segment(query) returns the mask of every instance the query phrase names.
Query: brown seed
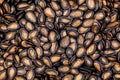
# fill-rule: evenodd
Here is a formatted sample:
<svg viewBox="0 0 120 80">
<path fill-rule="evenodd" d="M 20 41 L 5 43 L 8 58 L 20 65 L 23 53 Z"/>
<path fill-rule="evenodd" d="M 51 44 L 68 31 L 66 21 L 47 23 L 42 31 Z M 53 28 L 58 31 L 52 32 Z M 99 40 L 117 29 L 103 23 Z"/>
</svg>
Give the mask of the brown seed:
<svg viewBox="0 0 120 80">
<path fill-rule="evenodd" d="M 70 14 L 71 17 L 76 18 L 81 17 L 83 14 L 83 12 L 79 10 L 74 10 L 76 11 L 72 11 Z"/>
<path fill-rule="evenodd" d="M 12 45 L 8 48 L 8 52 L 11 53 L 15 53 L 17 49 L 17 46 Z"/>
<path fill-rule="evenodd" d="M 76 69 L 70 69 L 70 73 L 75 75 L 79 74 L 79 71 Z"/>
<path fill-rule="evenodd" d="M 84 47 L 80 47 L 80 49 L 79 47 L 76 53 L 76 56 L 79 57 L 81 57 L 85 54 L 86 50 Z"/>
<path fill-rule="evenodd" d="M 48 29 L 44 27 L 42 29 L 41 27 L 41 31 L 40 29 L 42 35 L 46 36 L 47 38 L 48 34 Z"/>
<path fill-rule="evenodd" d="M 73 78 L 74 78 L 72 74 L 68 74 L 64 76 L 63 79 L 64 80 L 73 80 Z"/>
<path fill-rule="evenodd" d="M 78 4 L 80 5 L 84 3 L 86 1 L 84 0 L 77 0 Z"/>
<path fill-rule="evenodd" d="M 26 76 L 27 80 L 33 80 L 35 75 L 33 70 L 31 70 L 27 72 Z"/>
<path fill-rule="evenodd" d="M 33 46 L 31 45 L 32 43 L 26 41 L 22 41 L 21 44 L 22 46 L 27 48 Z"/>
<path fill-rule="evenodd" d="M 32 22 L 35 23 L 36 21 L 36 17 L 33 12 L 29 11 L 30 12 L 27 12 L 25 16 L 27 17 L 25 18 Z"/>
<path fill-rule="evenodd" d="M 25 78 L 21 76 L 17 76 L 16 75 L 15 80 L 25 80 Z"/>
<path fill-rule="evenodd" d="M 81 66 L 84 62 L 84 60 L 80 59 L 75 60 L 72 64 L 72 68 L 77 68 Z"/>
<path fill-rule="evenodd" d="M 69 38 L 70 37 L 66 36 L 63 38 L 62 39 L 60 42 L 60 46 L 63 47 L 63 48 L 68 46 L 70 41 L 69 42 Z"/>
<path fill-rule="evenodd" d="M 8 73 L 8 79 L 11 80 L 15 77 L 16 73 L 16 68 L 15 67 L 12 67 L 8 68 L 7 75 Z"/>
<path fill-rule="evenodd" d="M 100 62 L 104 64 L 108 64 L 108 61 L 106 57 L 100 57 Z"/>
<path fill-rule="evenodd" d="M 88 27 L 88 28 L 92 26 L 93 24 L 93 19 L 86 19 L 85 21 L 84 19 L 82 26 L 84 27 Z"/>
<path fill-rule="evenodd" d="M 29 6 L 27 3 L 20 3 L 17 5 L 17 9 L 22 10 L 23 10 Z"/>
<path fill-rule="evenodd" d="M 103 70 L 102 69 L 102 64 L 98 61 L 94 61 L 94 67 L 99 71 Z"/>
<path fill-rule="evenodd" d="M 1 4 L 5 1 L 3 0 L 1 0 L 0 3 Z"/>
<path fill-rule="evenodd" d="M 63 16 L 68 16 L 70 13 L 70 9 L 67 9 L 63 11 Z"/>
<path fill-rule="evenodd" d="M 95 9 L 96 6 L 95 1 L 96 0 L 87 0 L 86 3 L 89 9 Z"/>
<path fill-rule="evenodd" d="M 22 58 L 27 56 L 27 50 L 26 49 L 22 50 L 19 54 L 19 57 Z"/>
<path fill-rule="evenodd" d="M 32 61 L 27 57 L 23 57 L 25 58 L 22 58 L 22 63 L 26 66 L 31 66 L 32 65 Z"/>
<path fill-rule="evenodd" d="M 43 49 L 40 47 L 35 47 L 36 52 L 38 60 L 39 59 L 40 59 L 43 54 Z"/>
<path fill-rule="evenodd" d="M 83 80 L 84 79 L 84 75 L 81 73 L 80 73 L 76 75 L 74 80 Z"/>
<path fill-rule="evenodd" d="M 26 73 L 26 71 L 24 67 L 21 67 L 17 69 L 17 75 L 25 75 Z"/>
<path fill-rule="evenodd" d="M 88 19 L 93 17 L 94 13 L 93 11 L 87 11 L 84 16 L 85 19 Z"/>
<path fill-rule="evenodd" d="M 111 43 L 111 47 L 114 49 L 116 49 L 120 48 L 120 43 L 116 40 L 112 40 Z"/>
<path fill-rule="evenodd" d="M 60 2 L 63 9 L 68 9 L 69 8 L 69 4 L 67 0 L 61 0 Z"/>
<path fill-rule="evenodd" d="M 112 74 L 112 72 L 111 71 L 107 71 L 103 73 L 102 76 L 102 77 L 104 80 L 109 79 Z"/>
<path fill-rule="evenodd" d="M 30 5 L 29 5 L 25 11 L 27 12 L 30 11 L 34 11 L 35 10 L 35 6 L 36 5 L 32 4 Z"/>
<path fill-rule="evenodd" d="M 120 73 L 116 73 L 114 76 L 115 78 L 120 79 Z"/>
<path fill-rule="evenodd" d="M 52 42 L 56 41 L 56 39 L 57 35 L 56 35 L 55 31 L 50 31 L 49 36 L 49 40 Z"/>
<path fill-rule="evenodd" d="M 83 27 L 79 27 L 78 30 L 78 32 L 81 34 L 83 34 L 89 31 L 90 29 L 91 28 L 87 28 L 82 26 Z"/>
<path fill-rule="evenodd" d="M 74 30 L 70 30 L 67 32 L 69 36 L 76 37 L 78 36 L 78 32 Z"/>
<path fill-rule="evenodd" d="M 88 66 L 92 66 L 93 64 L 93 62 L 91 58 L 89 57 L 85 57 L 84 61 L 85 59 L 85 64 Z"/>
<path fill-rule="evenodd" d="M 43 0 L 38 0 L 38 4 L 41 8 L 45 8 L 46 6 L 46 2 Z"/>
<path fill-rule="evenodd" d="M 35 70 L 36 73 L 41 74 L 42 74 L 45 69 L 45 66 L 41 66 L 43 67 L 37 67 Z"/>
<path fill-rule="evenodd" d="M 105 17 L 105 13 L 103 11 L 99 11 L 94 15 L 96 16 L 94 16 L 96 20 L 101 20 Z"/>
<path fill-rule="evenodd" d="M 87 55 L 93 54 L 94 53 L 96 49 L 96 45 L 95 44 L 91 44 L 87 49 L 86 51 Z"/>
<path fill-rule="evenodd" d="M 34 28 L 33 24 L 29 22 L 27 22 L 25 26 L 25 28 L 29 31 L 33 30 Z"/>
<path fill-rule="evenodd" d="M 71 22 L 71 19 L 67 17 L 62 17 L 58 20 L 61 22 L 66 24 Z"/>
<path fill-rule="evenodd" d="M 59 10 L 60 8 L 60 7 L 56 1 L 52 1 L 51 3 L 51 7 L 55 10 Z"/>
<path fill-rule="evenodd" d="M 94 33 L 92 32 L 88 32 L 87 34 L 86 32 L 85 39 L 89 39 L 93 40 L 94 38 Z"/>
<path fill-rule="evenodd" d="M 73 51 L 74 53 L 77 49 L 77 44 L 78 43 L 74 42 L 69 45 L 69 46 Z"/>
<path fill-rule="evenodd" d="M 8 32 L 6 35 L 6 40 L 11 40 L 15 37 L 16 33 L 17 32 Z"/>
<path fill-rule="evenodd" d="M 46 66 L 51 67 L 52 67 L 52 64 L 49 58 L 47 57 L 43 57 L 42 60 L 43 58 L 43 62 Z"/>
<path fill-rule="evenodd" d="M 90 80 L 98 80 L 96 76 L 92 75 L 91 75 L 89 79 Z"/>
<path fill-rule="evenodd" d="M 56 42 L 55 42 L 51 43 L 51 45 L 50 52 L 54 54 L 57 50 L 58 48 L 58 43 Z"/>
<path fill-rule="evenodd" d="M 70 69 L 69 66 L 60 66 L 59 68 L 58 66 L 58 71 L 59 71 L 63 73 L 65 73 L 69 72 Z"/>
<path fill-rule="evenodd" d="M 38 31 L 36 30 L 32 30 L 34 31 L 30 31 L 29 34 L 29 39 L 31 39 L 37 37 L 38 33 Z"/>
<path fill-rule="evenodd" d="M 48 7 L 44 10 L 44 14 L 48 17 L 55 17 L 55 12 L 51 9 L 53 8 Z"/>
<path fill-rule="evenodd" d="M 116 22 L 112 22 L 107 25 L 106 28 L 113 28 L 119 25 L 119 22 L 115 21 Z"/>
<path fill-rule="evenodd" d="M 120 72 L 120 64 L 119 63 L 115 63 L 113 67 L 114 71 L 116 72 Z"/>
<path fill-rule="evenodd" d="M 40 40 L 39 39 L 35 37 L 36 38 L 32 38 L 32 40 L 31 40 L 34 45 L 38 47 L 40 46 Z"/>
<path fill-rule="evenodd" d="M 22 40 L 27 40 L 28 38 L 28 32 L 23 28 L 21 28 L 19 32 L 20 32 L 20 36 Z"/>
<path fill-rule="evenodd" d="M 7 76 L 5 75 L 7 75 L 5 70 L 1 71 L 0 72 L 0 80 L 5 80 Z"/>
<path fill-rule="evenodd" d="M 7 25 L 3 24 L 1 24 L 0 27 L 0 31 L 6 32 L 8 30 Z"/>
<path fill-rule="evenodd" d="M 37 55 L 36 57 L 36 53 L 34 49 L 33 48 L 29 48 L 28 51 L 28 56 L 32 59 L 36 59 Z"/>
<path fill-rule="evenodd" d="M 58 62 L 60 59 L 61 58 L 60 55 L 54 55 L 50 57 L 52 63 Z"/>
<path fill-rule="evenodd" d="M 46 69 L 45 73 L 46 71 L 46 75 L 47 74 L 51 76 L 58 76 L 58 72 L 56 70 L 52 69 Z"/>
<path fill-rule="evenodd" d="M 81 25 L 82 21 L 78 19 L 74 19 L 76 20 L 73 20 L 72 25 L 73 27 L 77 27 Z"/>
<path fill-rule="evenodd" d="M 120 42 L 120 33 L 117 33 L 116 37 Z"/>
</svg>

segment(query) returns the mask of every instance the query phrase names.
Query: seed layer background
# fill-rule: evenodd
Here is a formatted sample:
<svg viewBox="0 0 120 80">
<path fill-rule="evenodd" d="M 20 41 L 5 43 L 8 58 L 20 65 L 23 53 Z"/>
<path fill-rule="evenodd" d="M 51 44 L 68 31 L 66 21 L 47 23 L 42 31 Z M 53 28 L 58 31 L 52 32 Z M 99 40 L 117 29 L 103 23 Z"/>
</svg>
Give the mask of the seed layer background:
<svg viewBox="0 0 120 80">
<path fill-rule="evenodd" d="M 120 80 L 120 0 L 0 0 L 0 80 Z"/>
</svg>

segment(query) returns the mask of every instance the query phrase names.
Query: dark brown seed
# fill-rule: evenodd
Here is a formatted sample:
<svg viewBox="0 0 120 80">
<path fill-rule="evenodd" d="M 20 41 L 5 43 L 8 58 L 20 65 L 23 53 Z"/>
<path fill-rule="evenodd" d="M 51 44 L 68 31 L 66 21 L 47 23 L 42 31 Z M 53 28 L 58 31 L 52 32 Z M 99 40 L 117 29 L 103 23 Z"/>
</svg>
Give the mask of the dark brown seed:
<svg viewBox="0 0 120 80">
<path fill-rule="evenodd" d="M 119 41 L 120 41 L 120 33 L 116 33 L 118 34 L 116 36 Z"/>
<path fill-rule="evenodd" d="M 48 17 L 55 17 L 55 12 L 51 9 L 53 8 L 48 7 L 44 10 L 44 14 Z"/>
<path fill-rule="evenodd" d="M 30 11 L 26 13 L 26 19 L 27 19 L 32 22 L 35 23 L 36 21 L 36 17 L 33 12 Z"/>
<path fill-rule="evenodd" d="M 85 59 L 85 64 L 88 66 L 92 66 L 93 62 L 91 58 L 89 57 L 85 57 L 84 61 Z"/>
<path fill-rule="evenodd" d="M 92 75 L 91 75 L 89 79 L 90 80 L 98 80 L 96 76 Z"/>
<path fill-rule="evenodd" d="M 71 17 L 76 18 L 81 17 L 83 14 L 83 12 L 79 10 L 75 10 L 77 11 L 72 11 L 70 14 Z"/>
<path fill-rule="evenodd" d="M 100 62 L 104 64 L 108 64 L 108 61 L 106 57 L 100 57 Z"/>
</svg>

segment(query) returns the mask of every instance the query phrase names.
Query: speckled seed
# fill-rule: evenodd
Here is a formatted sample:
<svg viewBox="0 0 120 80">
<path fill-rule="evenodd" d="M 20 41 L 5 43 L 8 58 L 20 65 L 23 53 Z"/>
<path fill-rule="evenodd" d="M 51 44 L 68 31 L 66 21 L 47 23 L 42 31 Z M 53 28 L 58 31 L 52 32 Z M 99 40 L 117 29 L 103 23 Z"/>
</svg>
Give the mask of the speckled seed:
<svg viewBox="0 0 120 80">
<path fill-rule="evenodd" d="M 33 12 L 29 11 L 30 12 L 27 12 L 25 16 L 27 17 L 25 18 L 32 22 L 35 23 L 36 21 L 36 17 Z"/>
<path fill-rule="evenodd" d="M 44 10 L 44 14 L 48 17 L 55 17 L 55 12 L 51 9 L 53 8 L 48 7 Z"/>
<path fill-rule="evenodd" d="M 72 11 L 70 14 L 71 17 L 76 18 L 81 17 L 83 14 L 83 12 L 79 10 L 74 10 L 76 11 Z"/>
</svg>

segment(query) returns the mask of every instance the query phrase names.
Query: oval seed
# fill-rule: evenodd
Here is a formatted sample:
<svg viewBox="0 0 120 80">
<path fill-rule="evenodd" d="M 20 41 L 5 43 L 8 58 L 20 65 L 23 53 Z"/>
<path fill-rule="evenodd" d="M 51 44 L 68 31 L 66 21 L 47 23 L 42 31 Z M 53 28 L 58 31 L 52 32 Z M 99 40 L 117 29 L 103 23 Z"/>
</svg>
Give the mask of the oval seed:
<svg viewBox="0 0 120 80">
<path fill-rule="evenodd" d="M 45 73 L 46 71 L 46 75 L 47 74 L 51 76 L 58 76 L 58 72 L 56 70 L 50 69 L 46 69 Z"/>
<path fill-rule="evenodd" d="M 111 46 L 113 49 L 117 49 L 120 48 L 120 44 L 117 40 L 113 40 L 112 42 L 111 40 Z"/>
<path fill-rule="evenodd" d="M 68 46 L 69 44 L 69 38 L 70 37 L 66 36 L 63 38 L 62 39 L 60 42 L 60 46 L 64 48 Z"/>
<path fill-rule="evenodd" d="M 70 70 L 69 66 L 60 66 L 58 69 L 58 71 L 63 72 L 61 73 L 66 73 Z"/>
<path fill-rule="evenodd" d="M 102 77 L 104 80 L 109 79 L 112 74 L 112 72 L 111 71 L 107 71 L 103 73 L 102 76 Z"/>
<path fill-rule="evenodd" d="M 105 13 L 102 11 L 98 11 L 95 15 L 95 19 L 100 20 L 101 20 L 105 17 Z"/>
<path fill-rule="evenodd" d="M 67 0 L 61 0 L 60 2 L 63 9 L 68 9 L 69 7 L 69 2 L 68 4 Z"/>
<path fill-rule="evenodd" d="M 60 8 L 60 7 L 57 2 L 53 1 L 52 0 L 51 5 L 54 10 L 59 10 Z"/>
<path fill-rule="evenodd" d="M 0 80 L 5 80 L 6 78 L 6 71 L 4 70 L 2 71 L 0 71 Z"/>
<path fill-rule="evenodd" d="M 76 75 L 74 79 L 75 80 L 83 80 L 84 79 L 84 75 L 81 73 L 80 73 Z"/>
<path fill-rule="evenodd" d="M 94 61 L 94 67 L 99 71 L 103 70 L 102 69 L 102 66 L 100 62 L 96 61 Z"/>
<path fill-rule="evenodd" d="M 33 30 L 34 28 L 33 24 L 29 22 L 27 22 L 25 26 L 25 28 L 29 31 Z"/>
<path fill-rule="evenodd" d="M 16 72 L 16 68 L 15 67 L 12 67 L 8 68 L 8 79 L 12 80 L 15 76 Z"/>
<path fill-rule="evenodd" d="M 43 54 L 43 49 L 40 47 L 35 47 L 36 55 L 37 53 L 37 58 L 40 59 Z"/>
<path fill-rule="evenodd" d="M 49 58 L 47 57 L 43 57 L 43 62 L 46 66 L 51 67 L 52 65 L 52 64 Z"/>
<path fill-rule="evenodd" d="M 93 44 L 89 46 L 86 51 L 87 55 L 93 54 L 94 53 L 96 49 L 96 45 L 94 44 Z"/>
<path fill-rule="evenodd" d="M 15 80 L 25 80 L 25 78 L 21 76 L 17 76 L 16 75 Z"/>
<path fill-rule="evenodd" d="M 25 18 L 32 22 L 35 23 L 36 21 L 36 17 L 33 12 L 29 12 L 31 11 L 27 12 L 25 16 L 27 17 Z"/>
<path fill-rule="evenodd" d="M 71 17 L 76 18 L 81 17 L 83 14 L 83 12 L 79 10 L 75 10 L 77 11 L 72 11 L 70 14 Z"/>
<path fill-rule="evenodd" d="M 77 27 L 81 25 L 82 21 L 78 19 L 74 19 L 76 20 L 73 20 L 72 25 L 73 27 Z"/>
<path fill-rule="evenodd" d="M 80 49 L 79 47 L 76 53 L 76 56 L 79 57 L 81 57 L 85 54 L 86 50 L 84 47 L 80 47 Z"/>
<path fill-rule="evenodd" d="M 91 27 L 93 24 L 93 19 L 86 19 L 85 21 L 84 19 L 82 26 L 85 27 Z"/>
<path fill-rule="evenodd" d="M 58 62 L 60 59 L 61 58 L 60 55 L 54 55 L 50 57 L 52 63 Z"/>
<path fill-rule="evenodd" d="M 120 41 L 120 33 L 116 33 L 118 34 L 116 36 L 119 41 Z"/>
<path fill-rule="evenodd" d="M 53 31 L 52 30 L 49 34 L 49 40 L 52 42 L 56 41 L 56 36 L 57 36 L 55 32 Z"/>
<path fill-rule="evenodd" d="M 83 27 L 79 27 L 78 30 L 79 33 L 82 34 L 83 34 L 89 31 L 91 29 L 89 28 Z"/>
<path fill-rule="evenodd" d="M 33 80 L 35 75 L 33 70 L 31 70 L 27 72 L 26 76 L 27 80 Z"/>
<path fill-rule="evenodd" d="M 21 39 L 26 40 L 28 39 L 28 32 L 23 28 L 21 28 L 20 31 L 20 35 Z"/>
<path fill-rule="evenodd" d="M 51 9 L 53 8 L 48 7 L 44 10 L 44 14 L 48 17 L 55 17 L 55 12 Z"/>
<path fill-rule="evenodd" d="M 96 0 L 86 0 L 86 3 L 89 9 L 95 9 L 96 6 L 95 1 Z"/>
<path fill-rule="evenodd" d="M 64 80 L 73 80 L 73 78 L 74 78 L 72 74 L 68 74 L 64 76 L 63 79 Z"/>
<path fill-rule="evenodd" d="M 23 57 L 25 58 L 22 58 L 22 63 L 26 66 L 31 66 L 32 65 L 32 61 L 27 57 Z"/>
<path fill-rule="evenodd" d="M 36 53 L 34 49 L 33 48 L 29 48 L 28 51 L 28 56 L 32 59 L 36 59 Z"/>
<path fill-rule="evenodd" d="M 72 63 L 72 68 L 77 68 L 81 66 L 84 62 L 84 60 L 78 59 Z"/>
<path fill-rule="evenodd" d="M 26 73 L 26 72 L 25 68 L 21 67 L 22 68 L 18 68 L 17 71 L 17 75 L 25 75 Z"/>
<path fill-rule="evenodd" d="M 6 40 L 11 40 L 15 37 L 16 33 L 17 32 L 8 32 L 6 35 Z"/>
</svg>

